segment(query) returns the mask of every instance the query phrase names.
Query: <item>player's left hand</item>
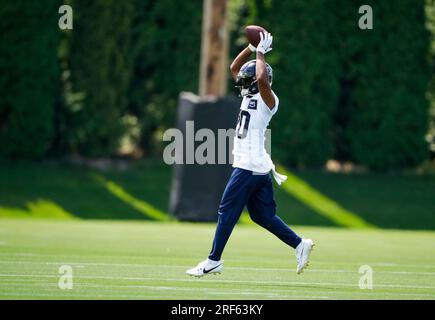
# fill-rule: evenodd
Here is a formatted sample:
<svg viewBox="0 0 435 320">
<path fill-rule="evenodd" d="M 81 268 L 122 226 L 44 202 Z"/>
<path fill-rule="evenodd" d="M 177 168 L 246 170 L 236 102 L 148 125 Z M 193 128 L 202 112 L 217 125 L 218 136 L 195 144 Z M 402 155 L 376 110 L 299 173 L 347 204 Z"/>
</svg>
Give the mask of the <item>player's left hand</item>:
<svg viewBox="0 0 435 320">
<path fill-rule="evenodd" d="M 271 51 L 272 49 L 273 36 L 270 33 L 266 32 L 260 32 L 260 41 L 257 47 L 257 52 L 261 52 L 259 53 L 265 54 Z"/>
</svg>

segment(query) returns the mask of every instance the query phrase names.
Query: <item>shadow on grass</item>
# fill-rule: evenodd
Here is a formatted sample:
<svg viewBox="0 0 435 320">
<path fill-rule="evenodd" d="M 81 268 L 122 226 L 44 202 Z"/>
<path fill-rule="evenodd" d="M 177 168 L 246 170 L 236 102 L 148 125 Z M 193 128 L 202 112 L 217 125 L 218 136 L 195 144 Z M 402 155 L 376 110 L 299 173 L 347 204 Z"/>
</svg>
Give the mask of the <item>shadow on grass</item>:
<svg viewBox="0 0 435 320">
<path fill-rule="evenodd" d="M 0 217 L 72 218 L 89 219 L 168 220 L 167 210 L 171 181 L 171 168 L 158 161 L 147 161 L 134 162 L 127 170 L 113 170 L 101 171 L 57 163 L 2 163 L 0 169 Z M 290 179 L 282 186 L 275 188 L 275 196 L 278 207 L 278 215 L 286 222 L 291 225 L 366 227 L 431 230 L 435 229 L 435 176 L 364 174 L 336 174 L 314 171 L 293 172 L 284 170 Z M 245 213 L 242 217 L 242 223 L 250 223 L 249 217 Z"/>
<path fill-rule="evenodd" d="M 369 223 L 356 213 L 345 208 L 331 198 L 325 195 L 321 192 L 296 175 L 282 167 L 279 170 L 286 174 L 288 178 L 286 182 L 281 187 L 290 195 L 294 197 L 314 211 L 319 215 L 331 221 L 337 226 L 355 228 L 374 228 L 375 226 Z"/>
<path fill-rule="evenodd" d="M 40 164 L 36 165 L 22 163 L 20 164 L 10 164 L 1 168 L 0 173 L 0 216 L 9 217 L 35 217 L 95 219 L 162 220 L 169 220 L 166 210 L 168 192 L 165 188 L 170 182 L 170 172 L 158 172 L 162 169 L 151 163 L 130 169 L 126 172 L 115 171 L 101 172 L 96 170 L 56 164 Z"/>
<path fill-rule="evenodd" d="M 435 177 L 430 175 L 380 174 L 371 173 L 365 174 L 355 174 L 333 173 L 311 170 L 311 171 L 287 172 L 289 179 L 277 193 L 281 193 L 282 203 L 291 213 L 284 216 L 286 221 L 291 221 L 293 215 L 300 219 L 307 217 L 314 212 L 320 217 L 324 217 L 338 226 L 353 227 L 375 226 L 379 228 L 419 230 L 435 230 Z M 304 205 L 302 206 L 291 203 L 296 201 Z"/>
</svg>

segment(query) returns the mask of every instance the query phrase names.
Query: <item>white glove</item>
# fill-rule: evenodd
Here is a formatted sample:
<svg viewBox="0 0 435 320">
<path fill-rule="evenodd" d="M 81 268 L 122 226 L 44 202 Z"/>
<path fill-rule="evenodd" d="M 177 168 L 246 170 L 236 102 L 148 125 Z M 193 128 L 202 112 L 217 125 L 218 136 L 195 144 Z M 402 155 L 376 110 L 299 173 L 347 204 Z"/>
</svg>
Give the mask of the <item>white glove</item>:
<svg viewBox="0 0 435 320">
<path fill-rule="evenodd" d="M 264 54 L 265 54 L 273 49 L 271 47 L 273 40 L 273 36 L 270 35 L 272 34 L 265 32 L 266 33 L 260 32 L 260 41 L 257 47 L 257 52 Z"/>
<path fill-rule="evenodd" d="M 255 52 L 256 51 L 256 47 L 253 45 L 249 43 L 248 48 L 249 48 L 251 52 Z"/>
</svg>

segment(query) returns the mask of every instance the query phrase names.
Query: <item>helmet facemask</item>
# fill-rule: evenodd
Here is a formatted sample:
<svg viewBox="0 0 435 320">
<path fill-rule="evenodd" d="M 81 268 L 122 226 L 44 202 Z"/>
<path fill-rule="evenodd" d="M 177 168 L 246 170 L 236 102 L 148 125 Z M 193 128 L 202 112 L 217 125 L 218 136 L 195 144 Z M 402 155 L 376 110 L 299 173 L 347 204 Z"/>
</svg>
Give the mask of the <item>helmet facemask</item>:
<svg viewBox="0 0 435 320">
<path fill-rule="evenodd" d="M 240 90 L 240 96 L 243 97 L 249 95 L 253 95 L 258 93 L 259 91 L 257 83 L 255 65 L 256 67 L 256 60 L 251 60 L 246 63 L 242 66 L 236 79 L 236 83 L 235 87 Z M 269 82 L 272 86 L 272 79 L 273 73 L 272 69 L 269 64 L 266 63 L 266 65 L 269 77 Z"/>
<path fill-rule="evenodd" d="M 236 80 L 236 86 L 234 86 L 240 90 L 240 96 L 245 97 L 243 96 L 252 95 L 258 93 L 258 89 L 256 77 L 239 75 Z"/>
</svg>

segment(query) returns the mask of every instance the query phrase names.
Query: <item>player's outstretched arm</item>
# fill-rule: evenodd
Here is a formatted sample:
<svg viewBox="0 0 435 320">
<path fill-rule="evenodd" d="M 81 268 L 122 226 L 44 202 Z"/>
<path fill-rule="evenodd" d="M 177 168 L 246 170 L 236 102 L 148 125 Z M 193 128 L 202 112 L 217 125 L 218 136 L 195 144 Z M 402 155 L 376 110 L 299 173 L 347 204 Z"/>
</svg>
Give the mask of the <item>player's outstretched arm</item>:
<svg viewBox="0 0 435 320">
<path fill-rule="evenodd" d="M 266 104 L 271 110 L 275 107 L 275 98 L 272 91 L 268 73 L 266 66 L 264 55 L 271 50 L 271 46 L 273 38 L 269 33 L 264 34 L 260 33 L 260 42 L 257 48 L 256 61 L 256 77 L 259 90 L 261 96 L 263 100 Z"/>
<path fill-rule="evenodd" d="M 241 68 L 248 60 L 252 53 L 255 49 L 255 47 L 251 47 L 251 44 L 250 46 L 241 51 L 231 64 L 230 67 L 231 73 L 234 80 L 236 80 L 237 75 L 239 72 Z"/>
</svg>

